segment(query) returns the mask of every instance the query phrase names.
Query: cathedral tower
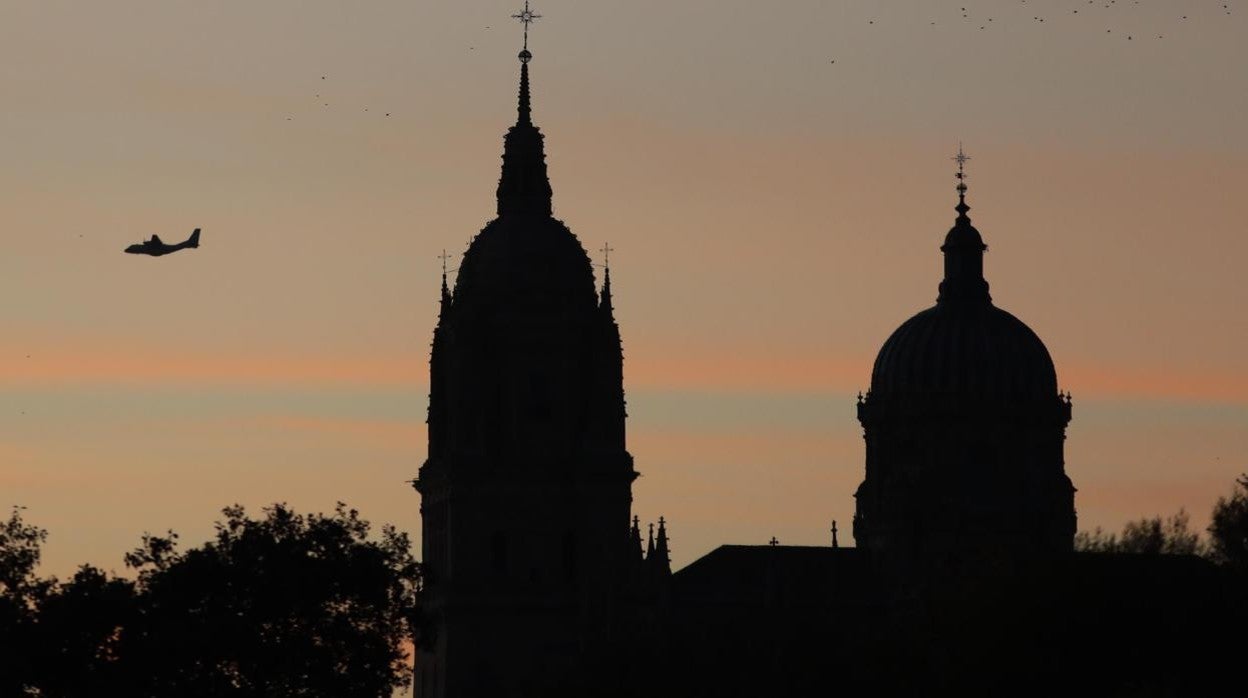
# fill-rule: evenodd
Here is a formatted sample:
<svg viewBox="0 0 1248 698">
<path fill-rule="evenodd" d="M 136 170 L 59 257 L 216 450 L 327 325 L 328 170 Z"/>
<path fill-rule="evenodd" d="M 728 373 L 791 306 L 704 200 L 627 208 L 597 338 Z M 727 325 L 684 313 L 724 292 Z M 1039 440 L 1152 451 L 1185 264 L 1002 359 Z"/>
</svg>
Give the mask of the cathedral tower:
<svg viewBox="0 0 1248 698">
<path fill-rule="evenodd" d="M 1023 322 L 993 304 L 983 272 L 984 242 L 967 215 L 964 155 L 958 151 L 958 215 L 941 248 L 944 255 L 944 275 L 936 305 L 905 321 L 884 344 L 875 361 L 869 393 L 859 399 L 858 412 L 866 443 L 866 475 L 858 490 L 854 534 L 859 545 L 889 560 L 928 560 L 948 554 L 1045 553 L 1071 551 L 1076 524 L 1072 485 L 1064 470 L 1064 439 L 1071 412 L 1070 398 L 1058 392 L 1055 368 L 1044 343 Z"/>
<path fill-rule="evenodd" d="M 527 48 L 521 52 L 518 116 L 505 138 L 496 215 L 473 240 L 464 255 L 452 293 L 443 277 L 441 309 L 432 345 L 427 458 L 415 483 L 421 497 L 423 559 L 426 575 L 415 679 L 416 696 L 462 697 L 541 694 L 553 677 L 564 675 L 592 640 L 613 624 L 622 582 L 630 578 L 638 553 L 630 527 L 631 485 L 637 475 L 626 447 L 621 343 L 613 312 L 609 278 L 598 294 L 590 261 L 576 236 L 552 214 L 552 191 L 547 175 L 542 136 L 531 119 L 530 60 Z M 536 17 L 526 9 L 522 22 Z"/>
</svg>

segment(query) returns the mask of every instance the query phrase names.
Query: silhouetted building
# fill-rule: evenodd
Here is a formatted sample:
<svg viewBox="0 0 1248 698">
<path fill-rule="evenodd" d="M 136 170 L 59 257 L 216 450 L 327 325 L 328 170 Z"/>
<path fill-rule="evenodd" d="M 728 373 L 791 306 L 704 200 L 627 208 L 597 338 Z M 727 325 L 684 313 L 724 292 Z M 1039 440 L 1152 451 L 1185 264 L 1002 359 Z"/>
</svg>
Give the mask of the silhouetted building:
<svg viewBox="0 0 1248 698">
<path fill-rule="evenodd" d="M 553 214 L 541 134 L 530 118 L 529 50 L 522 51 L 518 115 L 505 140 L 496 217 L 474 238 L 461 263 L 453 294 L 443 273 L 440 311 L 430 357 L 429 453 L 414 484 L 421 495 L 425 581 L 418 627 L 415 696 L 447 698 L 518 696 L 798 696 L 840 693 L 880 695 L 1183 695 L 1193 693 L 1229 655 L 1209 639 L 1228 608 L 1244 623 L 1244 605 L 1218 569 L 1192 556 L 1130 556 L 1074 553 L 1074 489 L 1065 472 L 1063 450 L 1072 401 L 1058 390 L 1054 365 L 1043 343 L 1025 324 L 992 303 L 983 274 L 985 244 L 969 218 L 959 151 L 958 218 L 943 242 L 944 274 L 936 304 L 902 324 L 882 346 L 858 411 L 866 442 L 866 473 L 856 495 L 855 547 L 815 546 L 723 546 L 672 574 L 665 519 L 645 532 L 630 511 L 635 468 L 626 446 L 621 340 L 613 312 L 609 269 L 597 291 L 592 264 L 577 238 Z"/>
<path fill-rule="evenodd" d="M 539 694 L 577 667 L 594 639 L 611 633 L 621 622 L 623 598 L 642 592 L 648 579 L 670 574 L 663 527 L 647 561 L 642 558 L 638 521 L 630 527 L 631 485 L 637 475 L 626 447 L 621 339 L 613 314 L 609 270 L 598 294 L 590 260 L 574 233 L 552 215 L 552 190 L 547 176 L 542 134 L 531 119 L 528 49 L 521 54 L 518 118 L 506 135 L 497 195 L 497 216 L 474 237 L 460 265 L 453 294 L 443 278 L 441 308 L 432 346 L 427 458 L 414 485 L 421 495 L 423 557 L 426 579 L 415 683 L 417 696 L 494 696 Z"/>
<path fill-rule="evenodd" d="M 983 272 L 984 241 L 967 216 L 966 187 L 960 166 L 956 223 L 943 240 L 944 274 L 936 304 L 907 320 L 891 335 L 877 354 L 868 394 L 858 401 L 858 416 L 866 436 L 866 473 L 858 492 L 853 534 L 859 545 L 899 563 L 930 564 L 932 556 L 1071 551 L 1076 527 L 1073 487 L 1064 470 L 1065 428 L 1071 417 L 1071 400 L 1059 393 L 1054 366 L 1045 345 L 1027 325 L 993 304 Z"/>
</svg>

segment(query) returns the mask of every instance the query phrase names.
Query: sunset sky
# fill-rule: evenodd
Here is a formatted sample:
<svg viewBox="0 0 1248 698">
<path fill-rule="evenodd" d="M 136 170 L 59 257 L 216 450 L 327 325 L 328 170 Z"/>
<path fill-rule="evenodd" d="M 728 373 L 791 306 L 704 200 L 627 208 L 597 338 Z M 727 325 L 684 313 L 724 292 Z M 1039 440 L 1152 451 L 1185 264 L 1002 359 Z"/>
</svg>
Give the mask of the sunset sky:
<svg viewBox="0 0 1248 698">
<path fill-rule="evenodd" d="M 868 386 L 874 354 L 897 324 L 933 303 L 941 273 L 940 242 L 956 216 L 952 153 L 966 144 L 972 218 L 991 249 L 984 263 L 995 302 L 1029 324 L 1046 343 L 1075 406 L 1065 454 L 1082 529 L 1187 509 L 1198 527 L 1248 462 L 1248 89 L 1248 2 L 1192 0 L 1089 3 L 1084 0 L 598 1 L 540 0 L 531 36 L 534 118 L 545 134 L 556 211 L 594 255 L 609 240 L 616 314 L 623 334 L 630 448 L 640 472 L 633 506 L 644 522 L 667 516 L 676 567 L 724 543 L 826 544 L 833 518 L 847 535 L 865 459 L 853 396 Z M 189 545 L 206 539 L 223 505 L 287 502 L 300 511 L 330 510 L 338 499 L 420 537 L 419 496 L 406 484 L 424 459 L 428 364 L 443 248 L 456 259 L 493 213 L 503 133 L 515 118 L 520 3 L 320 0 L 40 2 L 0 1 L 0 329 L 0 506 L 24 505 L 26 521 L 49 529 L 43 572 L 65 576 L 84 561 L 116 570 L 144 531 L 177 530 Z M 156 259 L 122 254 L 123 248 L 154 233 L 175 242 L 202 227 L 202 248 Z"/>
</svg>

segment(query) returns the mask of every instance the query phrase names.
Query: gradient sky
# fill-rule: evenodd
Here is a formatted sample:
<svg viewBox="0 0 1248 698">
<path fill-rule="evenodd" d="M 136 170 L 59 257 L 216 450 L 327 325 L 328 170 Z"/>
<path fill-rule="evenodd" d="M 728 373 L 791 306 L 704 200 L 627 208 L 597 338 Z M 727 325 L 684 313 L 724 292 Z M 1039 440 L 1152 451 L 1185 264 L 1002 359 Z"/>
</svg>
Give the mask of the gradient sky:
<svg viewBox="0 0 1248 698">
<path fill-rule="evenodd" d="M 938 248 L 955 215 L 951 156 L 961 139 L 969 154 L 971 215 L 990 247 L 985 266 L 995 300 L 1043 337 L 1075 405 L 1065 453 L 1083 529 L 1187 508 L 1198 527 L 1248 464 L 1248 256 L 1247 3 L 1224 2 L 946 1 L 541 0 L 532 37 L 535 120 L 545 132 L 557 213 L 592 251 L 611 241 L 616 309 L 625 344 L 630 448 L 643 475 L 634 487 L 636 513 L 669 521 L 678 566 L 723 543 L 825 544 L 833 518 L 847 531 L 864 457 L 853 394 L 868 385 L 874 353 L 898 324 L 933 302 L 942 267 Z M 143 531 L 177 530 L 189 544 L 204 540 L 223 505 L 286 502 L 300 510 L 330 510 L 337 499 L 419 536 L 418 496 L 406 484 L 424 459 L 427 368 L 442 248 L 456 255 L 492 215 L 502 135 L 514 117 L 520 31 L 509 19 L 516 1 L 42 1 L 0 3 L 0 296 L 0 505 L 23 504 L 27 520 L 51 530 L 43 570 L 63 576 L 83 561 L 118 570 Z M 177 241 L 203 227 L 202 248 L 158 259 L 122 255 L 122 248 L 154 233 Z"/>
</svg>

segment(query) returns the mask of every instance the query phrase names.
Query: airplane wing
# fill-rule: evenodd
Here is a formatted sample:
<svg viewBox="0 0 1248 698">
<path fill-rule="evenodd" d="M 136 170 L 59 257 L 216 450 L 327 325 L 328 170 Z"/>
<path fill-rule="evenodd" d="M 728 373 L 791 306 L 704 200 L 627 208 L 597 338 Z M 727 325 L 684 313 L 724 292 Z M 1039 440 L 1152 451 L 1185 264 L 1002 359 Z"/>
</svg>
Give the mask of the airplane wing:
<svg viewBox="0 0 1248 698">
<path fill-rule="evenodd" d="M 159 235 L 154 234 L 153 235 L 150 242 L 159 245 L 163 245 L 163 243 L 158 236 Z"/>
</svg>

